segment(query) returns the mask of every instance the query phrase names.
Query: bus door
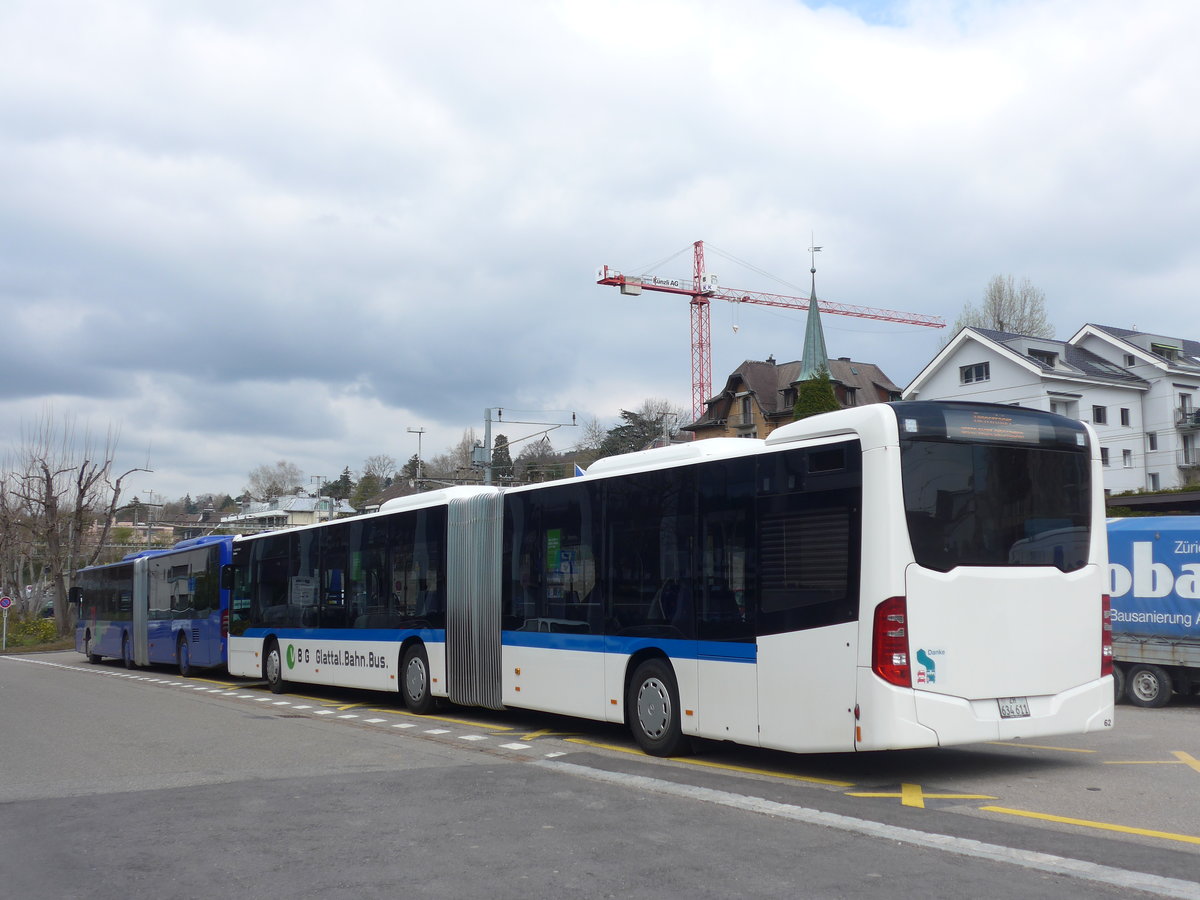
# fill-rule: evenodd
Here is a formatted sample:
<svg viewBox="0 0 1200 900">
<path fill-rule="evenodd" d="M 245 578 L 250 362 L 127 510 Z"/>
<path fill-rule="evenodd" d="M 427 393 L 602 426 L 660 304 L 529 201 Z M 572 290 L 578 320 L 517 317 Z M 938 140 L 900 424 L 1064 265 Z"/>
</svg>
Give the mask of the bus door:
<svg viewBox="0 0 1200 900">
<path fill-rule="evenodd" d="M 134 560 L 134 574 L 133 581 L 131 635 L 134 663 L 141 666 L 149 665 L 150 661 L 148 633 L 148 613 L 150 582 L 148 559 L 144 557 Z"/>
</svg>

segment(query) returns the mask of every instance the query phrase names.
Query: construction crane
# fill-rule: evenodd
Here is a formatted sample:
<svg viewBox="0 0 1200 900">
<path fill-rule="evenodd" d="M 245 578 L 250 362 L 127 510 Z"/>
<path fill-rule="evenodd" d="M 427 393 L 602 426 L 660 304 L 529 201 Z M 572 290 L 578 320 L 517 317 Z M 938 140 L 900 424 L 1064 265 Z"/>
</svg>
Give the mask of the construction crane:
<svg viewBox="0 0 1200 900">
<path fill-rule="evenodd" d="M 597 284 L 617 286 L 624 295 L 640 295 L 644 289 L 690 297 L 691 311 L 692 415 L 695 422 L 703 413 L 705 403 L 711 396 L 710 301 L 714 299 L 801 310 L 808 310 L 810 299 L 756 291 L 746 291 L 720 287 L 716 276 L 705 272 L 703 241 L 694 241 L 693 276 L 689 285 L 684 279 L 674 279 L 655 276 L 627 276 L 605 265 L 597 271 Z M 825 313 L 943 329 L 946 324 L 941 317 L 836 303 L 818 299 L 818 310 Z"/>
</svg>

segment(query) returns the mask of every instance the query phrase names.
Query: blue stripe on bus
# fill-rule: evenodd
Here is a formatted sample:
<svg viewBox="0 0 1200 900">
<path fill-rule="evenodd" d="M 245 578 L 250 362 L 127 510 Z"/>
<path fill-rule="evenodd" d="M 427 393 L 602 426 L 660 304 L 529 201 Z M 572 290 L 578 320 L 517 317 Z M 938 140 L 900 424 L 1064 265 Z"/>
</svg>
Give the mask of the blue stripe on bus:
<svg viewBox="0 0 1200 900">
<path fill-rule="evenodd" d="M 755 664 L 757 658 L 757 644 L 748 642 L 699 641 L 648 637 L 625 637 L 593 634 L 503 631 L 502 642 L 505 646 L 631 655 L 647 648 L 660 649 L 672 658 Z M 445 631 L 438 629 L 327 629 L 295 627 L 272 629 L 261 626 L 246 629 L 243 637 L 260 639 L 272 635 L 281 640 L 369 641 L 399 643 L 416 636 L 427 643 L 445 643 Z"/>
<path fill-rule="evenodd" d="M 362 642 L 371 641 L 378 642 L 401 643 L 410 637 L 417 637 L 426 643 L 445 643 L 445 629 L 332 629 L 293 627 L 276 628 L 260 627 L 250 627 L 242 634 L 233 637 L 262 638 L 272 635 L 281 640 L 329 640 Z"/>
<path fill-rule="evenodd" d="M 672 658 L 710 660 L 740 663 L 755 663 L 757 658 L 757 644 L 748 642 L 728 642 L 687 640 L 647 637 L 627 637 L 571 633 L 506 631 L 502 633 L 502 643 L 508 646 L 609 653 L 630 655 L 647 648 L 659 648 Z"/>
</svg>

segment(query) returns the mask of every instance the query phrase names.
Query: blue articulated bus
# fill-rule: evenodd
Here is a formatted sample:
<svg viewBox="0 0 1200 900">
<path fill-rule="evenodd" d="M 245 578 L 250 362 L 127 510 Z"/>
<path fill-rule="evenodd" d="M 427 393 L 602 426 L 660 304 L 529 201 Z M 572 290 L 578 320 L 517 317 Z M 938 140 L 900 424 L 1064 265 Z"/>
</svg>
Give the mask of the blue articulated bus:
<svg viewBox="0 0 1200 900">
<path fill-rule="evenodd" d="M 195 669 L 226 665 L 230 616 L 229 592 L 220 587 L 220 570 L 231 562 L 232 536 L 208 536 L 182 541 L 171 548 L 130 554 L 118 562 L 79 570 L 70 600 L 79 604 L 75 648 L 95 663 L 106 657 L 123 660 L 127 667 L 155 664 L 175 665 L 185 677 Z"/>
</svg>

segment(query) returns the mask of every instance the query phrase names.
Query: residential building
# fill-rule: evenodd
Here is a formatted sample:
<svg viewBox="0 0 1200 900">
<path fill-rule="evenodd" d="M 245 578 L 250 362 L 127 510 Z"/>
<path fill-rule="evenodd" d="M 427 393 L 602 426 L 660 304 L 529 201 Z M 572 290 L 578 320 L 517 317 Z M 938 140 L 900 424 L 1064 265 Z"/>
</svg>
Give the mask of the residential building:
<svg viewBox="0 0 1200 900">
<path fill-rule="evenodd" d="M 765 437 L 778 427 L 793 421 L 793 409 L 804 366 L 799 360 L 778 365 L 772 356 L 765 361 L 744 361 L 728 378 L 724 389 L 706 402 L 705 412 L 697 422 L 680 429 L 693 432 L 697 438 L 724 437 Z M 856 362 L 847 357 L 825 361 L 839 405 L 846 407 L 899 399 L 901 390 L 875 364 Z"/>
<path fill-rule="evenodd" d="M 1097 434 L 1104 463 L 1106 493 L 1177 488 L 1200 480 L 1200 341 L 1087 323 L 1068 340 L 1047 339 L 972 327 L 962 328 L 902 392 L 905 399 L 974 400 L 1044 409 L 1091 423 Z"/>
<path fill-rule="evenodd" d="M 245 531 L 300 526 L 313 524 L 355 514 L 354 508 L 345 500 L 334 500 L 328 497 L 311 497 L 301 492 L 294 496 L 286 497 L 271 502 L 246 504 L 241 512 L 221 518 L 221 525 Z"/>
<path fill-rule="evenodd" d="M 847 357 L 829 360 L 815 290 L 815 262 L 810 269 L 812 280 L 801 360 L 778 365 L 772 355 L 765 361 L 745 361 L 729 377 L 723 390 L 705 402 L 705 410 L 699 420 L 679 430 L 692 432 L 696 438 L 735 437 L 764 438 L 778 427 L 791 422 L 800 384 L 817 377 L 823 372 L 828 372 L 838 404 L 845 407 L 899 399 L 901 391 L 876 365 L 856 362 Z"/>
</svg>

